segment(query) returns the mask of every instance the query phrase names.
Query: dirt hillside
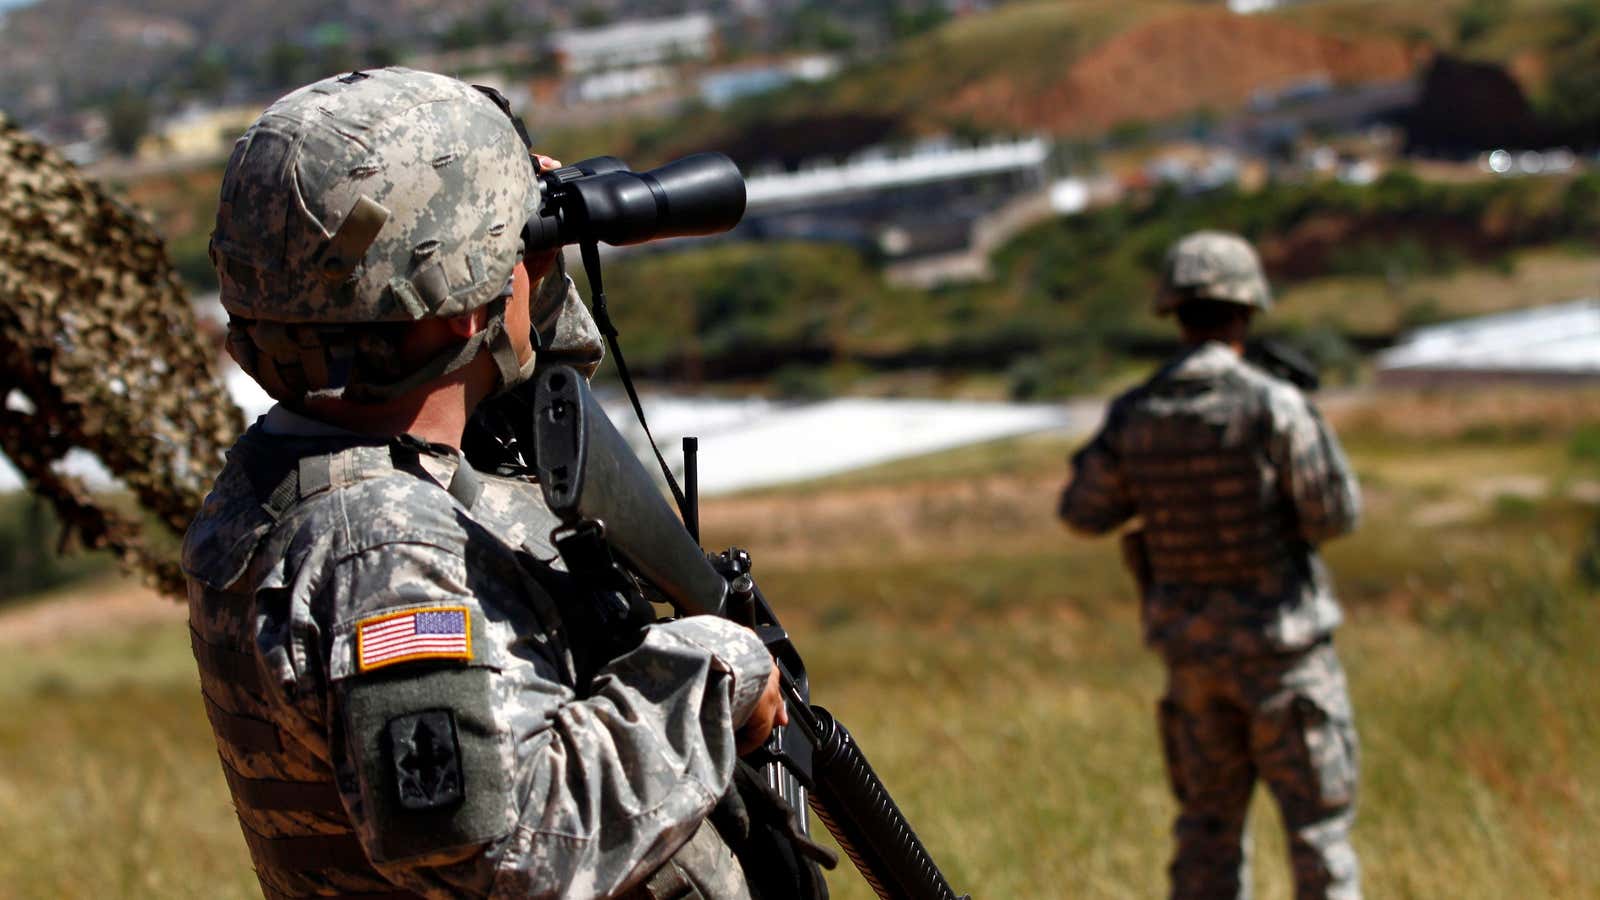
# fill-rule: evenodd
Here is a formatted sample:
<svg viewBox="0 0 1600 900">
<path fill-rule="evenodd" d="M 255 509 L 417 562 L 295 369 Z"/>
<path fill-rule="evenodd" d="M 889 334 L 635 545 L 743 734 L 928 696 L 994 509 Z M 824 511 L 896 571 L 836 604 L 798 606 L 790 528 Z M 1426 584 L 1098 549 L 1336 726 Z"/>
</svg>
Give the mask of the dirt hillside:
<svg viewBox="0 0 1600 900">
<path fill-rule="evenodd" d="M 1238 16 L 1219 9 L 1176 12 L 1127 29 L 1067 63 L 1061 78 L 1038 80 L 1032 87 L 1002 71 L 977 79 L 950 99 L 947 111 L 993 127 L 1046 130 L 1058 133 L 1089 133 L 1131 121 L 1158 121 L 1202 109 L 1221 111 L 1239 107 L 1260 92 L 1323 79 L 1337 85 L 1400 80 L 1413 72 L 1427 51 L 1387 38 L 1347 39 L 1322 34 L 1267 16 Z"/>
</svg>

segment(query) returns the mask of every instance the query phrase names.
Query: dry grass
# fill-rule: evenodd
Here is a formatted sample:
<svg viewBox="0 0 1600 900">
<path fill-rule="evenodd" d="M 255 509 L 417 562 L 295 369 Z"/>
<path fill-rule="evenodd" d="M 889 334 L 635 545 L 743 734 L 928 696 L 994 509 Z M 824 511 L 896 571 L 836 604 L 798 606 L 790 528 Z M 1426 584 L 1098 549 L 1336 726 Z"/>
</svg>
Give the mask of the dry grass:
<svg viewBox="0 0 1600 900">
<path fill-rule="evenodd" d="M 1335 322 L 1342 330 L 1367 334 L 1391 334 L 1424 318 L 1451 318 L 1529 308 L 1595 295 L 1600 281 L 1600 256 L 1557 248 L 1544 248 L 1513 255 L 1507 268 L 1471 266 L 1449 275 L 1401 277 L 1391 280 L 1374 276 L 1331 276 L 1285 288 L 1273 313 L 1273 322 L 1312 326 Z"/>
<path fill-rule="evenodd" d="M 1585 426 L 1600 422 L 1600 388 L 1550 389 L 1506 387 L 1493 389 L 1450 391 L 1389 391 L 1364 397 L 1357 402 L 1341 403 L 1327 411 L 1346 443 L 1386 444 L 1400 450 L 1420 442 L 1518 443 L 1533 448 L 1544 446 L 1538 439 L 1570 436 Z"/>
<path fill-rule="evenodd" d="M 712 544 L 738 539 L 753 550 L 765 592 L 783 611 L 810 666 L 817 697 L 848 723 L 958 889 L 986 898 L 1145 897 L 1161 894 L 1171 805 L 1159 767 L 1152 712 L 1162 673 L 1138 642 L 1132 594 L 1110 544 L 1066 540 L 1049 516 L 1069 442 L 1034 438 L 900 465 L 883 472 L 707 503 L 703 514 Z M 1369 897 L 1567 897 L 1600 895 L 1600 872 L 1591 837 L 1600 826 L 1600 717 L 1590 691 L 1600 634 L 1592 596 L 1570 581 L 1571 560 L 1594 511 L 1562 493 L 1594 465 L 1565 452 L 1588 398 L 1528 396 L 1512 401 L 1451 399 L 1437 426 L 1421 426 L 1431 399 L 1408 398 L 1412 415 L 1357 405 L 1346 413 L 1354 458 L 1367 480 L 1370 515 L 1362 531 L 1329 550 L 1352 619 L 1341 635 L 1365 748 L 1363 809 L 1356 833 Z M 0 897 L 250 897 L 253 885 L 199 704 L 181 622 L 104 630 L 89 626 L 0 656 L 0 834 Z M 1289 896 L 1281 833 L 1264 798 L 1257 801 L 1257 883 L 1262 897 Z M 1521 507 L 1481 496 L 1479 482 L 1539 477 L 1547 489 Z M 1417 527 L 1418 510 L 1438 501 L 1463 503 L 1466 514 L 1434 528 Z M 834 876 L 835 896 L 863 900 L 870 894 L 852 873 Z M 1546 423 L 1538 432 L 1505 425 L 1524 420 Z M 1507 405 L 1535 416 L 1505 419 Z"/>
</svg>

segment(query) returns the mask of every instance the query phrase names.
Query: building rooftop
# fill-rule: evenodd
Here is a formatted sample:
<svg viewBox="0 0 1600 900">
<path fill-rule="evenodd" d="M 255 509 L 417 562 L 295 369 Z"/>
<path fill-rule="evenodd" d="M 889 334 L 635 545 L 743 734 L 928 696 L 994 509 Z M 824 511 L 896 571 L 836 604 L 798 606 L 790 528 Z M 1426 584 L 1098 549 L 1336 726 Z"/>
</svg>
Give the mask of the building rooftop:
<svg viewBox="0 0 1600 900">
<path fill-rule="evenodd" d="M 1000 142 L 970 147 L 930 144 L 904 156 L 866 155 L 839 165 L 821 165 L 790 173 L 757 175 L 747 179 L 747 206 L 752 209 L 796 201 L 812 201 L 825 197 L 1007 172 L 1041 168 L 1048 159 L 1051 145 L 1042 137 L 1034 137 L 1012 142 Z"/>
<path fill-rule="evenodd" d="M 559 31 L 550 37 L 550 45 L 554 51 L 565 58 L 569 67 L 580 71 L 598 67 L 624 67 L 637 64 L 663 61 L 674 54 L 696 57 L 708 55 L 716 29 L 714 20 L 706 13 L 695 13 L 677 17 L 632 20 L 602 27 Z"/>
</svg>

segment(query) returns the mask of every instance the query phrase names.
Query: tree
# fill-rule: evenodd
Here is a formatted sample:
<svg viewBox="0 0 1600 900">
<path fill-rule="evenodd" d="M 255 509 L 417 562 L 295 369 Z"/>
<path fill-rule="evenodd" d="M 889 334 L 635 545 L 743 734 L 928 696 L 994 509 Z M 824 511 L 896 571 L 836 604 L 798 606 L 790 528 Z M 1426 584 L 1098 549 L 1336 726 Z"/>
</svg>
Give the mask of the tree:
<svg viewBox="0 0 1600 900">
<path fill-rule="evenodd" d="M 1458 43 L 1463 46 L 1470 45 L 1505 23 L 1510 12 L 1506 0 L 1471 0 L 1457 14 L 1456 22 Z"/>
<path fill-rule="evenodd" d="M 212 49 L 201 54 L 190 67 L 187 76 L 187 86 L 199 96 L 213 100 L 221 97 L 225 94 L 231 75 L 224 54 L 218 50 Z"/>
<path fill-rule="evenodd" d="M 282 40 L 275 41 L 267 52 L 265 62 L 266 73 L 273 87 L 297 84 L 303 80 L 301 74 L 306 62 L 306 52 L 301 46 Z"/>
<path fill-rule="evenodd" d="M 1561 140 L 1584 147 L 1600 146 L 1600 61 L 1595 55 L 1600 49 L 1600 38 L 1590 37 L 1565 52 L 1552 62 L 1546 92 L 1541 105 L 1545 118 L 1556 130 Z"/>
<path fill-rule="evenodd" d="M 132 156 L 140 141 L 148 132 L 152 116 L 149 100 L 144 95 L 124 88 L 112 97 L 105 110 L 110 144 L 116 152 L 123 156 Z"/>
<path fill-rule="evenodd" d="M 484 35 L 477 22 L 466 18 L 459 18 L 452 22 L 449 27 L 441 37 L 440 42 L 443 48 L 449 50 L 460 50 L 467 49 L 480 45 L 484 40 Z"/>
</svg>

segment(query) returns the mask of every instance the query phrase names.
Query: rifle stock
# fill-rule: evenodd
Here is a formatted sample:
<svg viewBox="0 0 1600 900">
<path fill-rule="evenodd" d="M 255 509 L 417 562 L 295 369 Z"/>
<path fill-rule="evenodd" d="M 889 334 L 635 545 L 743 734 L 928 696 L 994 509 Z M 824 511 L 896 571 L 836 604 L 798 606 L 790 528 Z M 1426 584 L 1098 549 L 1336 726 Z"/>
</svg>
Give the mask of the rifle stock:
<svg viewBox="0 0 1600 900">
<path fill-rule="evenodd" d="M 658 492 L 653 481 L 594 398 L 584 379 L 569 367 L 559 366 L 540 374 L 534 403 L 537 474 L 547 503 L 569 528 L 586 521 L 602 524 L 606 541 L 642 577 L 686 614 L 724 615 L 729 587 Z"/>
<path fill-rule="evenodd" d="M 598 534 L 629 571 L 684 614 L 712 614 L 731 618 L 756 629 L 777 660 L 791 719 L 790 727 L 776 732 L 766 749 L 770 779 L 780 766 L 790 775 L 788 787 L 774 784 L 799 810 L 809 803 L 882 900 L 957 900 L 957 896 L 847 729 L 822 707 L 811 706 L 803 661 L 749 574 L 749 556 L 733 549 L 712 560 L 693 539 L 591 393 L 585 380 L 569 367 L 554 367 L 538 376 L 533 413 L 538 477 L 548 505 L 563 522 L 568 536 Z"/>
</svg>

